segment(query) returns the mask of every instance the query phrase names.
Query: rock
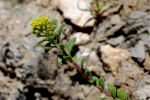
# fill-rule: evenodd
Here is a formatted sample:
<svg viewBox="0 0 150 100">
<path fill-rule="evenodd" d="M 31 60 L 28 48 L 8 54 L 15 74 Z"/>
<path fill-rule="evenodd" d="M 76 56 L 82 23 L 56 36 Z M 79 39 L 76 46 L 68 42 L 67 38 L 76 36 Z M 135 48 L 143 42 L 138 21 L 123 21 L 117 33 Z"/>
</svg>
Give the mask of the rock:
<svg viewBox="0 0 150 100">
<path fill-rule="evenodd" d="M 96 100 L 99 96 L 100 98 L 99 90 L 95 87 L 91 87 L 90 90 L 91 90 L 87 97 L 84 99 L 89 100 Z"/>
<path fill-rule="evenodd" d="M 26 99 L 25 95 L 24 95 L 18 91 L 17 91 L 13 93 L 9 96 L 8 100 L 26 100 Z"/>
<path fill-rule="evenodd" d="M 146 44 L 149 54 L 150 54 L 150 34 L 147 39 Z"/>
<path fill-rule="evenodd" d="M 144 11 L 135 11 L 131 13 L 125 20 L 127 22 L 127 26 L 124 28 L 123 29 L 124 33 L 127 34 L 133 34 L 133 32 L 136 33 L 140 34 L 145 33 L 149 34 L 150 32 L 149 33 L 150 22 L 149 17 L 150 19 L 150 14 Z M 137 37 L 137 34 L 136 35 Z"/>
<path fill-rule="evenodd" d="M 90 12 L 80 10 L 78 7 L 78 5 L 83 9 L 90 9 L 90 6 L 91 0 L 71 0 L 73 1 L 67 0 L 53 0 L 53 3 L 57 5 L 59 9 L 63 12 L 63 17 L 64 15 L 65 19 L 67 19 L 71 20 L 72 23 L 80 27 L 82 27 L 93 26 L 94 24 L 94 20 L 90 20 L 92 21 L 88 22 L 93 16 Z"/>
<path fill-rule="evenodd" d="M 145 86 L 138 89 L 133 93 L 133 97 L 135 97 L 135 99 L 146 99 L 150 97 L 150 85 Z"/>
<path fill-rule="evenodd" d="M 143 17 L 147 15 L 147 13 L 145 12 L 139 11 L 135 11 L 131 13 L 129 17 L 132 19 L 138 19 Z"/>
<path fill-rule="evenodd" d="M 111 72 L 112 70 L 113 75 L 117 75 L 117 69 L 119 65 L 119 62 L 122 60 L 127 60 L 131 58 L 130 53 L 128 51 L 118 48 L 113 48 L 112 46 L 108 45 L 103 45 L 100 47 L 100 51 L 102 56 L 102 61 L 106 64 L 109 69 L 110 67 Z"/>
<path fill-rule="evenodd" d="M 0 95 L 0 100 L 7 100 L 3 94 Z"/>
<path fill-rule="evenodd" d="M 147 52 L 146 55 L 144 63 L 144 67 L 146 70 L 150 71 L 150 56 Z"/>
<path fill-rule="evenodd" d="M 0 1 L 0 9 L 4 9 L 5 7 L 4 1 Z"/>
<path fill-rule="evenodd" d="M 103 67 L 102 63 L 99 58 L 96 52 L 97 51 L 91 51 L 91 53 L 89 55 L 88 60 L 86 66 L 90 71 L 94 73 L 98 76 L 103 76 L 107 73 L 105 73 L 103 68 L 102 65 Z"/>
<path fill-rule="evenodd" d="M 115 37 L 117 38 L 112 38 L 106 41 L 108 43 L 114 46 L 121 45 L 122 45 L 125 40 L 125 37 L 121 35 L 122 36 Z"/>
<path fill-rule="evenodd" d="M 79 88 L 81 87 L 77 84 L 75 86 L 71 86 L 71 84 L 76 84 L 74 83 L 72 83 L 72 82 L 69 77 L 66 76 L 68 75 L 63 73 L 64 69 L 60 68 L 62 69 L 59 69 L 59 73 L 55 80 L 56 82 L 54 85 L 54 89 L 52 90 L 56 92 L 55 93 L 63 95 L 66 99 L 68 96 L 71 100 L 74 99 L 72 100 L 83 99 L 84 97 L 84 95 L 82 91 L 81 93 L 82 89 L 83 88 Z"/>
<path fill-rule="evenodd" d="M 106 2 L 102 9 L 103 15 L 104 16 L 111 16 L 109 15 L 116 13 L 114 12 L 118 12 L 121 7 L 121 4 L 113 2 L 114 1 L 108 0 L 108 2 Z M 102 2 L 103 2 L 103 1 L 102 0 Z"/>
<path fill-rule="evenodd" d="M 28 1 L 26 0 L 12 0 L 14 1 L 8 0 L 4 0 L 6 1 L 1 0 L 0 3 L 0 9 L 12 9 L 13 7 L 18 5 L 19 4 L 25 2 L 23 1 Z"/>
<path fill-rule="evenodd" d="M 89 64 L 94 66 L 95 65 L 102 65 L 102 63 L 101 63 L 96 51 L 91 51 L 89 55 L 88 61 L 88 65 Z"/>
<path fill-rule="evenodd" d="M 0 94 L 1 93 L 5 94 L 10 95 L 15 91 L 18 90 L 16 91 L 21 90 L 22 90 L 24 86 L 23 84 L 15 79 L 9 79 L 11 78 L 4 76 L 0 71 L 0 78 L 1 76 L 0 81 L 0 87 L 2 87 L 4 88 L 0 90 Z"/>
<path fill-rule="evenodd" d="M 111 18 L 104 21 L 100 24 L 99 25 L 97 31 L 96 29 L 95 41 L 103 41 L 108 39 L 108 37 L 110 37 L 114 35 L 118 30 L 122 28 L 125 24 L 123 21 L 118 20 L 118 22 L 115 22 L 115 20 L 116 19 L 112 18 L 116 16 L 112 16 Z"/>
<path fill-rule="evenodd" d="M 149 8 L 150 3 L 148 2 L 146 1 L 148 0 L 123 0 L 124 2 L 123 1 L 124 7 L 123 6 L 124 10 L 125 15 L 126 14 L 130 13 L 134 11 L 140 10 L 144 10 L 148 9 L 146 10 L 150 9 L 150 6 Z"/>
<path fill-rule="evenodd" d="M 119 86 L 123 89 L 126 90 L 127 93 L 130 94 L 134 92 L 139 85 L 140 87 L 142 80 L 144 83 L 144 73 L 142 69 L 137 65 L 139 64 L 137 64 L 131 59 L 127 60 L 123 60 L 121 61 L 119 66 L 118 68 L 118 72 L 117 76 L 116 76 L 114 81 L 114 85 Z M 144 85 L 146 83 L 145 81 Z"/>
<path fill-rule="evenodd" d="M 79 46 L 78 59 L 79 63 L 83 58 L 87 58 L 90 54 L 91 50 L 92 52 L 91 48 L 88 47 L 90 46 Z"/>
<path fill-rule="evenodd" d="M 135 47 L 129 49 L 129 50 L 131 53 L 132 57 L 136 58 L 136 60 L 137 58 L 139 62 L 142 62 L 145 58 L 145 51 L 144 44 L 146 44 L 142 41 L 139 41 L 138 44 L 135 45 Z"/>
<path fill-rule="evenodd" d="M 76 37 L 76 40 L 75 45 L 82 45 L 86 44 L 90 41 L 90 37 L 87 33 L 77 32 L 78 33 L 74 33 L 71 37 L 72 38 Z"/>
<path fill-rule="evenodd" d="M 41 0 L 36 0 L 37 4 L 44 7 L 48 7 L 50 3 L 50 0 L 43 0 L 45 1 Z"/>
<path fill-rule="evenodd" d="M 105 81 L 105 85 L 106 87 L 105 88 L 109 87 L 106 85 L 109 83 L 113 85 L 114 85 L 115 77 L 111 74 L 113 73 L 107 73 L 104 77 Z"/>
<path fill-rule="evenodd" d="M 110 20 L 111 22 L 111 24 L 115 25 L 123 23 L 121 20 L 120 16 L 119 15 L 116 15 L 112 16 Z"/>
</svg>

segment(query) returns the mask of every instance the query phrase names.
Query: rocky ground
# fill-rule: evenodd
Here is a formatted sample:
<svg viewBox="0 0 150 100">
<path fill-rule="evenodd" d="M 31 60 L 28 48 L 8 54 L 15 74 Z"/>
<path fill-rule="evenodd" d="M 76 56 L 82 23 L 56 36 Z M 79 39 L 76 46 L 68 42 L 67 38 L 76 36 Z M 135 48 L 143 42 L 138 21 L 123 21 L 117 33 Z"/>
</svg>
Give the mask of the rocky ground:
<svg viewBox="0 0 150 100">
<path fill-rule="evenodd" d="M 56 62 L 56 56 L 57 50 L 53 49 L 47 54 L 45 54 L 41 47 L 33 48 L 34 44 L 38 41 L 32 33 L 32 30 L 30 25 L 31 21 L 40 16 L 47 16 L 51 19 L 58 19 L 59 25 L 66 22 L 67 26 L 64 30 L 61 38 L 63 43 L 67 43 L 71 37 L 77 37 L 76 45 L 73 51 L 78 53 L 78 63 L 80 63 L 81 59 L 85 57 L 89 59 L 86 65 L 92 72 L 95 76 L 103 76 L 108 84 L 108 82 L 114 84 L 116 87 L 121 88 L 127 92 L 131 100 L 140 99 L 150 99 L 150 0 L 100 0 L 100 4 L 103 4 L 102 15 L 101 19 L 96 19 L 96 15 L 87 11 L 83 11 L 79 9 L 87 9 L 94 8 L 93 0 L 0 0 L 0 100 L 94 100 L 100 96 L 104 96 L 104 94 L 100 94 L 97 88 L 90 84 L 80 76 L 80 74 L 71 64 L 61 65 Z"/>
</svg>

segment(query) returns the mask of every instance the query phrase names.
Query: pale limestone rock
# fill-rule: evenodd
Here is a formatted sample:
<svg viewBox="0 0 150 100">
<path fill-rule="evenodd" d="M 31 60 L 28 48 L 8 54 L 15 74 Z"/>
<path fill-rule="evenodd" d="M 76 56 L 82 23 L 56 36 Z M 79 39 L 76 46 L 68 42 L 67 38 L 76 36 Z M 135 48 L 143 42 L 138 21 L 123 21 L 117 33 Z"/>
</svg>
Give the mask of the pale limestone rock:
<svg viewBox="0 0 150 100">
<path fill-rule="evenodd" d="M 133 96 L 137 99 L 145 99 L 149 98 L 150 96 L 150 85 L 149 85 L 142 87 L 137 90 L 133 93 Z M 148 100 L 149 100 L 150 99 L 148 99 Z"/>
<path fill-rule="evenodd" d="M 79 9 L 78 5 L 81 7 L 79 8 L 86 9 L 90 9 L 90 6 L 91 0 L 53 0 L 53 4 L 57 6 L 63 13 L 63 16 L 67 19 L 71 20 L 72 23 L 80 27 L 93 26 L 94 24 L 94 20 L 92 20 L 88 22 L 88 20 L 92 18 L 93 17 L 91 13 L 86 11 L 83 11 Z"/>
<path fill-rule="evenodd" d="M 102 55 L 102 59 L 103 61 L 107 66 L 108 67 L 110 68 L 113 74 L 113 75 L 117 75 L 117 67 L 119 66 L 119 62 L 122 60 L 127 59 L 125 60 L 130 59 L 131 56 L 129 52 L 125 50 L 118 48 L 113 48 L 112 46 L 108 45 L 102 45 L 100 48 L 101 53 Z"/>
<path fill-rule="evenodd" d="M 71 37 L 71 38 L 76 37 L 76 40 L 75 45 L 81 45 L 86 44 L 90 41 L 90 37 L 87 33 L 77 32 L 78 33 L 74 33 Z"/>
<path fill-rule="evenodd" d="M 100 76 L 104 76 L 106 74 L 103 69 L 102 64 L 98 56 L 96 51 L 91 51 L 89 55 L 86 67 L 92 72 L 93 72 L 97 75 Z"/>
<path fill-rule="evenodd" d="M 118 24 L 122 24 L 123 23 L 119 15 L 114 15 L 113 17 L 112 15 L 110 22 L 111 20 L 111 24 L 117 25 Z"/>
</svg>

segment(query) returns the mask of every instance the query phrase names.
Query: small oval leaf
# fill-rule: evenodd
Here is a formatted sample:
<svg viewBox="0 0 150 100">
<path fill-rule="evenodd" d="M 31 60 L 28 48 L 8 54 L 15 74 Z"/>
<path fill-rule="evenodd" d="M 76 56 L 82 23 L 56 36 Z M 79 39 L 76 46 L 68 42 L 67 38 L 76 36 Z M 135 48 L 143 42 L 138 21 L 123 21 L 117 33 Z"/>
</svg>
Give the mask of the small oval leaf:
<svg viewBox="0 0 150 100">
<path fill-rule="evenodd" d="M 98 81 L 98 85 L 102 87 L 104 90 L 104 78 L 102 77 L 100 77 Z"/>
<path fill-rule="evenodd" d="M 117 91 L 117 95 L 120 100 L 127 100 L 127 95 L 123 90 L 119 89 Z"/>
<path fill-rule="evenodd" d="M 74 61 L 77 62 L 77 53 L 76 53 L 73 58 Z"/>
<path fill-rule="evenodd" d="M 68 55 L 72 56 L 71 55 L 71 52 L 76 40 L 76 38 L 73 38 L 69 41 L 68 46 Z"/>
<path fill-rule="evenodd" d="M 107 85 L 108 87 L 108 91 L 109 91 L 115 100 L 116 97 L 116 87 L 115 87 L 112 85 L 108 83 Z"/>
</svg>

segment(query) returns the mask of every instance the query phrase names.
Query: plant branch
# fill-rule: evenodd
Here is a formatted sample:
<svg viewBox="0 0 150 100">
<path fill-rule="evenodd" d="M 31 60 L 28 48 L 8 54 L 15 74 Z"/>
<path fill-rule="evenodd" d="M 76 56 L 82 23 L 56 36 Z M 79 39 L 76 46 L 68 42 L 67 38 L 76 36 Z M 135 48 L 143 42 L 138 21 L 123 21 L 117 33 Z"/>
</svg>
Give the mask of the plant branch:
<svg viewBox="0 0 150 100">
<path fill-rule="evenodd" d="M 83 72 L 82 68 L 73 60 L 69 61 L 74 65 L 77 70 L 84 76 L 86 76 Z M 106 90 L 104 89 L 100 86 L 96 86 L 101 92 L 105 94 L 109 97 L 113 98 L 111 94 Z M 60 47 L 61 46 L 56 45 L 56 48 L 60 50 L 67 56 L 68 56 L 67 52 L 65 50 L 61 50 Z M 88 78 L 88 81 L 92 80 L 92 77 L 88 76 L 87 80 Z M 59 43 L 59 45 L 60 45 L 60 44 Z"/>
<path fill-rule="evenodd" d="M 81 68 L 76 62 L 72 60 L 71 62 L 82 75 L 85 76 L 85 75 L 86 74 L 82 73 L 82 69 Z M 109 97 L 113 98 L 110 93 L 106 90 L 105 90 L 101 87 L 100 86 L 96 86 L 101 92 L 105 94 Z M 90 77 L 88 77 L 88 81 L 92 80 L 92 78 Z"/>
</svg>

